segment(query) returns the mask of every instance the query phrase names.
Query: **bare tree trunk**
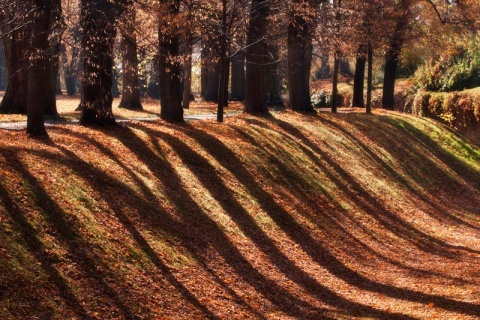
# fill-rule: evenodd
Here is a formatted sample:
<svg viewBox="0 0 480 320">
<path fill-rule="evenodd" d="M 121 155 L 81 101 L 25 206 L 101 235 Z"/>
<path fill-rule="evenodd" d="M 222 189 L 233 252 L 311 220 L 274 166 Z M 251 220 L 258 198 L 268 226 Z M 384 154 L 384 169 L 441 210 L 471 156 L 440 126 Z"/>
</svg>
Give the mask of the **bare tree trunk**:
<svg viewBox="0 0 480 320">
<path fill-rule="evenodd" d="M 0 90 L 5 90 L 6 88 L 7 83 L 6 66 L 5 55 L 4 48 L 3 39 L 0 38 Z"/>
<path fill-rule="evenodd" d="M 209 58 L 210 60 L 209 53 L 208 55 L 209 49 L 204 45 L 202 46 L 201 53 L 201 89 L 200 96 L 203 98 L 205 96 L 207 89 L 208 84 L 208 80 Z"/>
<path fill-rule="evenodd" d="M 242 50 L 240 50 L 232 57 L 231 62 L 231 89 L 230 100 L 239 101 L 243 101 L 245 98 L 245 87 L 246 83 L 245 68 L 245 52 Z"/>
<path fill-rule="evenodd" d="M 122 60 L 123 67 L 122 88 L 122 97 L 118 107 L 133 110 L 141 110 L 143 109 L 140 98 L 139 80 L 138 71 L 137 44 L 135 30 L 136 16 L 134 4 L 134 0 L 127 0 L 125 6 L 125 10 L 123 18 L 124 21 L 121 44 Z"/>
<path fill-rule="evenodd" d="M 373 80 L 373 50 L 371 44 L 369 44 L 368 47 L 367 58 L 368 62 L 367 83 L 367 101 L 366 112 L 367 114 L 371 113 L 371 108 L 372 92 L 373 88 L 372 84 Z"/>
<path fill-rule="evenodd" d="M 270 5 L 269 1 L 259 0 L 252 0 L 250 15 L 250 21 L 247 32 L 246 67 L 245 107 L 244 111 L 250 113 L 268 113 L 266 101 L 266 65 L 268 62 L 267 54 L 268 54 L 265 37 L 267 33 L 268 19 L 270 11 Z"/>
<path fill-rule="evenodd" d="M 28 84 L 27 111 L 27 133 L 31 136 L 42 136 L 47 135 L 44 123 L 44 115 L 46 106 L 45 102 L 50 100 L 51 81 L 44 81 L 51 78 L 51 58 L 49 52 L 49 38 L 51 22 L 50 19 L 51 13 L 50 9 L 51 1 L 36 1 L 33 17 L 34 16 L 32 28 L 31 53 L 30 60 Z"/>
<path fill-rule="evenodd" d="M 116 33 L 115 26 L 116 10 L 115 5 L 109 0 L 102 0 L 94 1 L 82 0 L 82 12 L 81 17 L 83 32 L 82 48 L 83 52 L 82 101 L 81 100 L 82 112 L 80 123 L 82 125 L 89 125 L 110 126 L 116 124 L 112 111 L 112 81 L 113 59 L 113 47 Z"/>
<path fill-rule="evenodd" d="M 312 55 L 312 36 L 311 27 L 304 17 L 300 14 L 296 14 L 292 19 L 288 26 L 287 41 L 288 51 L 287 58 L 288 62 L 287 73 L 288 84 L 289 106 L 292 110 L 307 112 L 314 111 L 310 97 L 310 87 L 309 83 Z"/>
<path fill-rule="evenodd" d="M 366 62 L 365 49 L 363 45 L 358 49 L 357 53 L 355 70 L 354 81 L 353 95 L 352 104 L 353 107 L 364 107 L 364 90 L 365 70 Z"/>
<path fill-rule="evenodd" d="M 29 63 L 28 58 L 28 42 L 30 38 L 30 26 L 26 25 L 21 28 L 16 30 L 7 30 L 11 37 L 4 37 L 4 51 L 6 63 L 6 71 L 8 82 L 4 96 L 0 104 L 0 113 L 7 114 L 27 114 L 28 80 L 28 67 Z"/>
<path fill-rule="evenodd" d="M 62 8 L 60 0 L 36 0 L 37 3 L 48 3 L 47 11 L 49 9 L 49 35 L 48 66 L 47 76 L 44 81 L 46 81 L 46 89 L 44 94 L 45 98 L 44 105 L 45 103 L 44 111 L 46 115 L 56 118 L 59 117 L 56 103 L 57 87 L 57 83 L 59 84 L 59 67 L 60 65 L 59 60 L 61 45 L 61 40 L 63 32 L 62 17 Z M 58 90 L 60 87 L 58 84 Z"/>
<path fill-rule="evenodd" d="M 266 80 L 267 98 L 268 96 L 267 102 L 271 105 L 275 105 L 282 104 L 282 102 L 279 91 L 280 87 L 280 78 L 278 72 L 279 64 L 278 59 L 279 61 L 279 50 L 277 44 L 273 44 L 268 46 L 269 55 L 271 56 L 270 60 L 267 66 Z"/>
<path fill-rule="evenodd" d="M 210 61 L 207 66 L 206 73 L 206 88 L 205 92 L 203 96 L 203 100 L 208 101 L 214 102 L 218 102 L 219 97 L 218 96 L 219 90 L 218 92 L 220 73 L 220 62 L 214 62 Z"/>
<path fill-rule="evenodd" d="M 167 32 L 162 32 L 163 27 L 167 28 L 163 25 L 159 25 L 159 47 L 160 51 L 159 66 L 160 86 L 161 108 L 161 118 L 166 121 L 171 123 L 184 121 L 183 116 L 181 82 L 181 71 L 178 59 L 179 51 L 179 35 L 175 34 L 174 30 L 167 30 Z M 168 14 L 175 16 L 179 13 L 179 0 L 163 0 L 162 3 L 168 7 Z"/>
<path fill-rule="evenodd" d="M 393 40 L 391 47 L 387 52 L 385 58 L 385 68 L 383 89 L 382 104 L 382 108 L 393 110 L 394 106 L 394 93 L 395 83 L 397 71 L 398 62 L 400 51 L 400 44 L 395 40 Z"/>
<path fill-rule="evenodd" d="M 192 66 L 193 42 L 193 37 L 189 31 L 185 45 L 184 65 L 183 80 L 183 94 L 182 105 L 183 109 L 189 109 L 191 97 Z"/>
<path fill-rule="evenodd" d="M 336 50 L 334 54 L 334 60 L 333 73 L 332 86 L 331 107 L 331 112 L 333 113 L 337 113 L 338 97 L 338 78 L 339 68 L 340 58 L 340 54 L 338 50 Z"/>
<path fill-rule="evenodd" d="M 222 34 L 220 38 L 220 44 L 221 48 L 220 55 L 220 74 L 218 90 L 219 100 L 218 98 L 217 113 L 217 122 L 223 122 L 223 109 L 228 96 L 225 95 L 226 92 L 225 87 L 229 88 L 228 87 L 228 77 L 229 59 L 228 55 L 229 49 L 229 43 L 227 37 L 227 0 L 222 0 L 222 25 L 221 23 Z"/>
</svg>

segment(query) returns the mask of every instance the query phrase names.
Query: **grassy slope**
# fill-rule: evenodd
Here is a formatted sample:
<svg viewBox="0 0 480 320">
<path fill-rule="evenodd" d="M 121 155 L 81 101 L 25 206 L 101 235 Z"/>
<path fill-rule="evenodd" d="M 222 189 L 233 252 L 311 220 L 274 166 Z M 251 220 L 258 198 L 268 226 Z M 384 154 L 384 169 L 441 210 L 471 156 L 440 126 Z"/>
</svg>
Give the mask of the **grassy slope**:
<svg viewBox="0 0 480 320">
<path fill-rule="evenodd" d="M 359 113 L 310 116 L 284 112 L 265 118 L 243 116 L 218 124 L 211 122 L 196 122 L 184 125 L 168 125 L 164 123 L 134 123 L 114 130 L 98 131 L 76 126 L 60 126 L 49 129 L 51 141 L 45 143 L 26 139 L 23 132 L 1 131 L 0 147 L 0 319 L 96 318 L 100 319 L 143 318 L 277 318 L 478 319 L 480 315 L 480 271 L 480 150 L 444 127 L 432 121 L 399 114 L 378 112 L 370 116 Z"/>
</svg>

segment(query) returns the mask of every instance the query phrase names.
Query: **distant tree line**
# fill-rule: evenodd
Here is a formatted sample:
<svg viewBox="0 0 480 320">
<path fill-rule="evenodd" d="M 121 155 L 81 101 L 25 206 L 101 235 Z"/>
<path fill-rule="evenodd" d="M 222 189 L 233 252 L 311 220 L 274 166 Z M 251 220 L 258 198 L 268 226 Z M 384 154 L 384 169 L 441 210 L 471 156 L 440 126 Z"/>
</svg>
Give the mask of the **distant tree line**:
<svg viewBox="0 0 480 320">
<path fill-rule="evenodd" d="M 183 109 L 190 107 L 193 58 L 195 51 L 201 51 L 201 96 L 205 100 L 218 102 L 218 121 L 223 121 L 223 109 L 230 99 L 244 101 L 245 112 L 256 114 L 267 113 L 269 104 L 280 102 L 280 88 L 288 92 L 285 102 L 289 109 L 305 112 L 313 111 L 310 95 L 312 61 L 318 56 L 325 66 L 332 59 L 331 74 L 333 78 L 332 112 L 336 112 L 338 74 L 347 59 L 355 59 L 353 106 L 371 108 L 372 62 L 374 57 L 383 56 L 384 75 L 382 107 L 393 109 L 395 82 L 400 54 L 404 48 L 428 37 L 435 37 L 433 25 L 461 25 L 475 31 L 479 7 L 476 1 L 428 0 L 187 0 L 84 0 L 72 1 L 50 0 L 4 0 L 0 6 L 0 90 L 6 90 L 0 105 L 0 113 L 28 114 L 27 132 L 31 135 L 45 135 L 44 116 L 58 116 L 55 95 L 60 93 L 60 77 L 69 96 L 80 92 L 81 125 L 107 126 L 116 124 L 112 111 L 113 98 L 119 77 L 122 83 L 120 108 L 142 109 L 141 97 L 145 91 L 160 98 L 160 117 L 169 122 L 183 122 Z M 116 65 L 115 58 L 122 62 Z M 365 103 L 365 81 L 367 91 Z"/>
</svg>

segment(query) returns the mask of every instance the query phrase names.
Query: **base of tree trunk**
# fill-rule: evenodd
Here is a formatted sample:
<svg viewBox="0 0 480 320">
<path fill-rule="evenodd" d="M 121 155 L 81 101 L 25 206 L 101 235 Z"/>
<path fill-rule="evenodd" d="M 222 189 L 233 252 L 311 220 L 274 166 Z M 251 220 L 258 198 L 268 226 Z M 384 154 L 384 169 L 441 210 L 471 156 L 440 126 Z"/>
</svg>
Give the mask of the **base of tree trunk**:
<svg viewBox="0 0 480 320">
<path fill-rule="evenodd" d="M 143 107 L 141 103 L 124 103 L 120 102 L 120 105 L 119 103 L 118 108 L 130 110 L 143 110 Z"/>
</svg>

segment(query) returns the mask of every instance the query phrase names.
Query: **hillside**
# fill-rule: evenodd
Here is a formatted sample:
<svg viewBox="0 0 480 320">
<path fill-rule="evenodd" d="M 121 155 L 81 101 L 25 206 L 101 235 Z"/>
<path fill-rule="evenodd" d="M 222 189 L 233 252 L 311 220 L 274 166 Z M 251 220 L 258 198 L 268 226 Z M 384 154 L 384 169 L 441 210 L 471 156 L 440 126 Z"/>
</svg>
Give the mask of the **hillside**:
<svg viewBox="0 0 480 320">
<path fill-rule="evenodd" d="M 195 318 L 252 319 L 480 319 L 480 149 L 446 127 L 431 120 L 390 112 L 376 111 L 372 116 L 361 113 L 302 115 L 283 111 L 264 118 L 243 115 L 218 123 L 205 121 L 172 126 L 160 121 L 146 123 L 134 122 L 115 129 L 97 130 L 70 125 L 49 128 L 50 141 L 28 140 L 23 132 L 0 130 L 0 319 L 191 319 Z"/>
</svg>

